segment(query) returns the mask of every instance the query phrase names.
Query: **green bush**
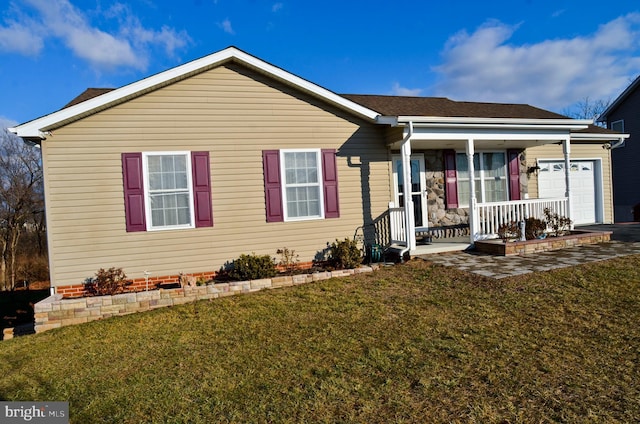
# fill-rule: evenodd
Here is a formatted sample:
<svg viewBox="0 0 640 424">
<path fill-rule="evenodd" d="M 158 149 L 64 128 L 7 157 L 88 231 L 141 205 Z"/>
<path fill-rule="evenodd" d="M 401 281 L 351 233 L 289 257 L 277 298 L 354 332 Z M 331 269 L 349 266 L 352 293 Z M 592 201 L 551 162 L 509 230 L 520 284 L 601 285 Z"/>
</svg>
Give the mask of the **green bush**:
<svg viewBox="0 0 640 424">
<path fill-rule="evenodd" d="M 269 255 L 243 254 L 235 260 L 234 260 L 231 268 L 228 273 L 228 275 L 231 279 L 239 281 L 267 278 L 271 278 L 277 274 L 276 266 L 272 258 Z"/>
<path fill-rule="evenodd" d="M 333 243 L 331 245 L 329 249 L 329 262 L 331 266 L 337 269 L 348 269 L 356 267 L 362 263 L 362 253 L 355 240 L 351 240 L 347 238 L 342 241 L 337 240 Z"/>
<path fill-rule="evenodd" d="M 85 280 L 85 292 L 89 295 L 112 295 L 122 293 L 131 282 L 127 280 L 127 277 L 122 268 L 111 267 L 107 270 L 102 268 L 98 270 L 95 276 Z"/>
</svg>

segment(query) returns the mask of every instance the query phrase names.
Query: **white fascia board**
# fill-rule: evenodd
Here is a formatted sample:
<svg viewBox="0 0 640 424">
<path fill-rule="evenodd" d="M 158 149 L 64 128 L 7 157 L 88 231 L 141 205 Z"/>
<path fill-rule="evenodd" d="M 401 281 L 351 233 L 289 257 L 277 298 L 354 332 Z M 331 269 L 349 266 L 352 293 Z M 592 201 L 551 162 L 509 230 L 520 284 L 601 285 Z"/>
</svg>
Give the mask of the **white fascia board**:
<svg viewBox="0 0 640 424">
<path fill-rule="evenodd" d="M 571 133 L 571 141 L 592 141 L 596 142 L 601 141 L 615 141 L 623 139 L 628 139 L 630 136 L 630 134 L 615 134 L 593 133 Z"/>
<path fill-rule="evenodd" d="M 539 132 L 491 131 L 471 131 L 467 130 L 453 131 L 433 131 L 423 132 L 416 128 L 411 139 L 416 141 L 423 140 L 425 141 L 430 140 L 439 141 L 452 140 L 466 140 L 471 139 L 475 140 L 512 141 L 544 141 L 555 142 L 565 140 L 569 135 L 568 131 L 564 133 L 552 132 Z"/>
<path fill-rule="evenodd" d="M 436 117 L 414 116 L 399 116 L 397 120 L 399 124 L 413 123 L 414 127 L 445 128 L 465 128 L 526 129 L 575 130 L 585 129 L 594 122 L 590 120 L 560 119 L 540 119 L 518 118 L 486 118 L 464 117 Z"/>
<path fill-rule="evenodd" d="M 82 116 L 128 97 L 168 82 L 218 65 L 231 60 L 235 60 L 285 82 L 297 88 L 310 93 L 351 112 L 374 121 L 379 114 L 374 111 L 340 96 L 324 88 L 246 53 L 234 47 L 230 47 L 223 50 L 154 75 L 106 93 L 73 106 L 63 109 L 9 129 L 10 131 L 23 138 L 47 138 L 41 130 L 53 127 L 59 123 Z"/>
</svg>

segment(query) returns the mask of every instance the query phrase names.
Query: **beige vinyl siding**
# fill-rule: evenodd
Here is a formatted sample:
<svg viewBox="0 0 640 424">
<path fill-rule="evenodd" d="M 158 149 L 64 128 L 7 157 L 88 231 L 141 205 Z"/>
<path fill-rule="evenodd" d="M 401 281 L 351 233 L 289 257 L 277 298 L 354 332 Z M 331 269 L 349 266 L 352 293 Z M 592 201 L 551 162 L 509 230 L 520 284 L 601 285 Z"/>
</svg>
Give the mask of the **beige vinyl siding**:
<svg viewBox="0 0 640 424">
<path fill-rule="evenodd" d="M 253 72 L 234 65 L 209 70 L 53 131 L 54 135 L 42 144 L 46 174 L 46 192 L 53 285 L 78 284 L 102 267 L 122 267 L 130 278 L 142 278 L 146 269 L 156 276 L 216 270 L 243 253 L 268 254 L 275 257 L 277 248 L 294 249 L 302 261 L 309 261 L 336 238 L 352 237 L 356 228 L 384 213 L 390 200 L 389 156 L 381 129 Z M 214 228 L 204 228 L 127 233 L 125 227 L 121 158 L 122 152 L 181 151 L 210 151 L 211 180 Z M 262 150 L 286 148 L 336 148 L 341 218 L 298 222 L 266 223 L 262 161 Z"/>
<path fill-rule="evenodd" d="M 604 209 L 604 223 L 613 223 L 613 201 L 611 175 L 611 168 L 610 151 L 602 148 L 602 143 L 593 142 L 595 143 L 572 143 L 570 155 L 571 159 L 600 159 L 602 166 L 602 182 Z M 527 167 L 536 165 L 538 159 L 546 159 L 563 160 L 563 150 L 561 145 L 550 144 L 528 149 L 527 148 L 526 155 Z M 528 179 L 528 192 L 530 198 L 538 198 L 538 187 L 536 175 L 531 174 Z"/>
</svg>

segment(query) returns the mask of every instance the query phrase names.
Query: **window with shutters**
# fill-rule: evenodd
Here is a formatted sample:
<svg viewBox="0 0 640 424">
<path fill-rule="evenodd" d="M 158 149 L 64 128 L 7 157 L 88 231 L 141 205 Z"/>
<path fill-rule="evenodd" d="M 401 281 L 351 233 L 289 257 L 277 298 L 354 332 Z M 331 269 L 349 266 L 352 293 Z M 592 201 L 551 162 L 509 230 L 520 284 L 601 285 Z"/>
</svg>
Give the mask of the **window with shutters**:
<svg viewBox="0 0 640 424">
<path fill-rule="evenodd" d="M 205 151 L 179 152 L 134 152 L 122 153 L 124 204 L 126 231 L 133 232 L 155 230 L 209 227 L 213 227 L 213 212 L 212 208 L 209 152 Z"/>
<path fill-rule="evenodd" d="M 331 219 L 340 217 L 337 163 L 335 149 L 286 149 L 282 150 L 266 150 L 262 152 L 263 162 L 266 215 L 266 222 L 300 221 L 314 219 Z"/>
</svg>

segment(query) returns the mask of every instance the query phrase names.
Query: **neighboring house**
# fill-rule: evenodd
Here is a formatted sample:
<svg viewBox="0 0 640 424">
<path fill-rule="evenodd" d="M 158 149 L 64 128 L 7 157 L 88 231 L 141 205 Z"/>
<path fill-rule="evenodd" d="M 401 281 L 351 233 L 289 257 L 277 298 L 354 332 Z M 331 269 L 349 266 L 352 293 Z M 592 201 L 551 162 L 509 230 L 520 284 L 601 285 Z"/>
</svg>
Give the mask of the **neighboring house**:
<svg viewBox="0 0 640 424">
<path fill-rule="evenodd" d="M 624 149 L 616 148 L 612 149 L 613 178 L 614 186 L 614 212 L 615 222 L 621 222 L 640 221 L 640 173 L 637 168 L 640 161 L 640 77 L 637 77 L 601 115 L 598 120 L 606 123 L 607 128 L 620 132 L 628 133 L 630 137 L 624 144 Z"/>
<path fill-rule="evenodd" d="M 623 136 L 590 126 L 590 121 L 575 120 L 527 105 L 456 102 L 443 98 L 349 95 L 339 95 L 232 47 L 114 90 L 89 90 L 61 110 L 9 129 L 24 139 L 40 143 L 43 158 L 52 287 L 64 295 L 80 295 L 83 281 L 101 268 L 120 267 L 140 285 L 148 274 L 150 282 L 175 281 L 179 273 L 209 276 L 244 252 L 276 256 L 276 249 L 291 248 L 307 263 L 322 256 L 329 242 L 363 234 L 366 243 L 393 244 L 410 254 L 470 246 L 476 239 L 494 236 L 500 223 L 528 215 L 540 215 L 544 206 L 573 217 L 576 223 L 612 222 L 610 152 L 601 145 Z M 434 243 L 462 233 L 465 242 L 455 245 Z"/>
</svg>

